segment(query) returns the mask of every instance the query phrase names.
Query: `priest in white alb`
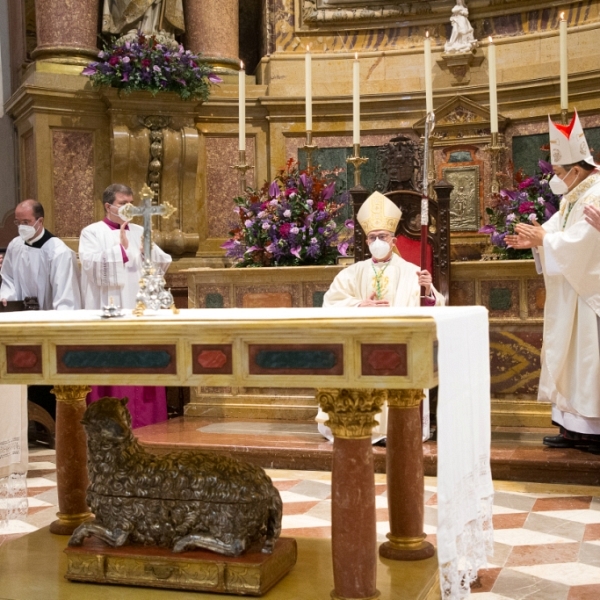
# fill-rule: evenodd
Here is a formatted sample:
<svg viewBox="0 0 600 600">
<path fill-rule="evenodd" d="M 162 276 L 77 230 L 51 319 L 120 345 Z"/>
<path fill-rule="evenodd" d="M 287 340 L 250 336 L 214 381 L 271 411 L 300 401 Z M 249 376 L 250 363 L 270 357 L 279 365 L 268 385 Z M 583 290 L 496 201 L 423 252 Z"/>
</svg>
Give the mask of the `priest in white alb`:
<svg viewBox="0 0 600 600">
<path fill-rule="evenodd" d="M 104 191 L 102 200 L 105 211 L 105 218 L 84 228 L 80 235 L 79 253 L 82 269 L 82 294 L 85 309 L 99 309 L 109 304 L 111 299 L 116 306 L 127 309 L 135 309 L 143 263 L 143 227 L 128 222 L 120 213 L 120 209 L 133 201 L 133 191 L 127 186 L 113 183 Z M 167 420 L 166 396 L 164 387 L 134 386 L 94 386 L 87 401 L 93 401 L 103 396 L 129 397 L 128 408 L 132 416 L 133 428 Z M 171 257 L 153 244 L 151 257 L 155 267 L 164 274 L 171 262 Z"/>
<path fill-rule="evenodd" d="M 418 307 L 421 303 L 421 286 L 425 289 L 426 302 L 428 306 L 445 305 L 445 298 L 433 287 L 431 273 L 403 259 L 397 251 L 395 233 L 402 214 L 400 209 L 388 198 L 379 192 L 374 192 L 363 204 L 358 212 L 357 217 L 366 237 L 372 258 L 352 264 L 337 275 L 324 297 L 323 307 Z M 373 444 L 385 438 L 387 426 L 387 406 L 384 406 L 381 414 L 376 417 L 380 425 L 373 430 Z M 321 433 L 328 439 L 332 439 L 331 431 L 324 424 L 328 417 L 320 408 L 316 419 Z M 428 430 L 428 406 L 424 406 L 424 418 L 427 424 L 424 429 Z"/>
<path fill-rule="evenodd" d="M 543 226 L 522 224 L 516 225 L 516 235 L 506 237 L 507 244 L 515 248 L 535 248 L 540 254 L 546 290 L 541 373 L 538 400 L 552 403 L 552 422 L 560 428 L 559 435 L 544 437 L 544 445 L 551 447 L 577 447 L 600 455 L 600 236 L 590 223 L 600 205 L 600 174 L 592 157 L 576 111 L 569 125 L 556 124 L 549 120 L 550 147 L 551 159 L 555 174 L 550 183 L 554 193 L 563 195 L 559 210 Z"/>
</svg>

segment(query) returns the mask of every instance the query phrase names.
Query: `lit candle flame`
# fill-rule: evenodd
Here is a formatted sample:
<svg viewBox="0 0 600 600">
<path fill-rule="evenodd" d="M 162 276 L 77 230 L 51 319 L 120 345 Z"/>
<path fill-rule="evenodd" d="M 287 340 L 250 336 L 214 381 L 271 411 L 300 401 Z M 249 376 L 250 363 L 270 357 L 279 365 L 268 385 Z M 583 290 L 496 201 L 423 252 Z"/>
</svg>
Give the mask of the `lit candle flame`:
<svg viewBox="0 0 600 600">
<path fill-rule="evenodd" d="M 493 40 L 492 36 L 489 36 L 488 39 L 490 44 L 493 44 L 494 43 Z"/>
<path fill-rule="evenodd" d="M 425 37 L 426 36 L 428 39 L 429 37 L 429 31 L 426 31 Z"/>
<path fill-rule="evenodd" d="M 244 64 L 241 60 L 240 63 L 240 70 L 244 70 Z"/>
<path fill-rule="evenodd" d="M 560 20 L 563 21 L 565 20 L 565 13 L 563 12 L 561 12 L 560 16 Z"/>
<path fill-rule="evenodd" d="M 355 60 L 358 60 L 358 54 L 356 51 L 355 56 Z"/>
<path fill-rule="evenodd" d="M 309 52 L 310 52 L 309 46 L 307 45 L 306 47 L 306 51 Z"/>
</svg>

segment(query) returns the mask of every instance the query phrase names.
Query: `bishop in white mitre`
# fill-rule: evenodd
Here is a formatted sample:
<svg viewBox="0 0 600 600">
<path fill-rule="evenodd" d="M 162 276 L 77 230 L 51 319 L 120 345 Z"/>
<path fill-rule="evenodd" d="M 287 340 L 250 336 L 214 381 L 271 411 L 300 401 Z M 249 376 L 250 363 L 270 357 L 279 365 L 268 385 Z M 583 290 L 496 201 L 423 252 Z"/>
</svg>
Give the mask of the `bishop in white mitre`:
<svg viewBox="0 0 600 600">
<path fill-rule="evenodd" d="M 357 214 L 357 219 L 365 234 L 372 258 L 352 264 L 337 275 L 324 297 L 323 307 L 418 307 L 421 303 L 421 287 L 425 288 L 426 304 L 430 306 L 445 304 L 445 298 L 432 286 L 432 278 L 430 273 L 403 259 L 397 251 L 395 233 L 402 214 L 400 209 L 382 193 L 374 192 L 363 204 Z M 373 444 L 385 438 L 387 427 L 387 405 L 383 406 L 382 414 L 375 416 L 379 424 L 373 431 Z M 316 418 L 321 435 L 331 440 L 333 435 L 325 423 L 328 418 L 327 414 L 320 409 Z M 428 437 L 428 403 L 424 403 L 425 437 Z"/>
<path fill-rule="evenodd" d="M 128 222 L 120 213 L 120 209 L 133 201 L 133 192 L 128 186 L 113 184 L 102 193 L 106 218 L 84 228 L 80 235 L 79 253 L 82 266 L 82 294 L 85 309 L 99 309 L 109 304 L 111 298 L 116 306 L 127 309 L 135 309 L 143 263 L 143 227 Z M 104 396 L 126 397 L 130 400 L 127 405 L 132 417 L 132 426 L 135 428 L 167 420 L 166 396 L 164 387 L 142 386 L 93 386 L 88 402 Z M 152 260 L 156 268 L 164 273 L 171 262 L 171 257 L 153 244 L 152 251 Z"/>
<path fill-rule="evenodd" d="M 577 112 L 568 125 L 555 124 L 549 119 L 550 148 L 551 160 L 555 174 L 550 183 L 553 193 L 563 194 L 559 210 L 543 226 L 522 224 L 516 225 L 516 235 L 506 237 L 507 244 L 516 248 L 536 248 L 540 255 L 546 290 L 541 373 L 538 400 L 552 403 L 552 422 L 561 428 L 559 435 L 544 437 L 544 445 L 551 447 L 578 447 L 600 455 L 600 324 L 600 235 L 586 220 L 586 207 L 600 208 L 600 174 L 592 157 Z"/>
</svg>

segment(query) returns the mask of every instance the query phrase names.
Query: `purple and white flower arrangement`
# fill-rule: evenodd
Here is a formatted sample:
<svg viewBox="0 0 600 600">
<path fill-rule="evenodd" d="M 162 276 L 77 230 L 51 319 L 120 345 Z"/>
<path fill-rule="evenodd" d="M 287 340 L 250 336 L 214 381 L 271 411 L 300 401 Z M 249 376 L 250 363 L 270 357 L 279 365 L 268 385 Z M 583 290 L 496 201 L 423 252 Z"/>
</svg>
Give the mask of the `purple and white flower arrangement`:
<svg viewBox="0 0 600 600">
<path fill-rule="evenodd" d="M 107 86 L 115 87 L 126 93 L 136 90 L 148 90 L 154 95 L 160 91 L 171 91 L 177 93 L 182 99 L 207 100 L 210 92 L 210 84 L 222 82 L 220 78 L 211 70 L 210 66 L 202 62 L 200 57 L 185 49 L 180 45 L 173 48 L 160 43 L 154 36 L 146 36 L 139 33 L 135 39 L 119 43 L 115 41 L 106 45 L 98 55 L 99 60 L 91 63 L 82 71 L 83 75 L 89 76 L 94 87 Z"/>
<path fill-rule="evenodd" d="M 233 259 L 238 267 L 321 265 L 334 264 L 338 255 L 346 256 L 353 239 L 353 221 L 349 219 L 340 223 L 341 215 L 349 200 L 349 194 L 336 193 L 336 173 L 327 173 L 314 169 L 300 171 L 296 162 L 291 158 L 284 169 L 280 171 L 271 183 L 266 182 L 259 190 L 248 189 L 245 195 L 235 198 L 235 208 L 239 221 L 230 232 L 231 238 L 221 246 L 226 250 L 226 256 Z"/>
<path fill-rule="evenodd" d="M 538 164 L 540 171 L 531 177 L 525 177 L 520 169 L 514 176 L 515 190 L 502 189 L 492 200 L 492 206 L 486 208 L 489 224 L 481 228 L 478 232 L 490 234 L 490 242 L 494 248 L 494 252 L 500 259 L 521 259 L 532 258 L 531 250 L 518 250 L 506 247 L 505 235 L 514 233 L 514 228 L 517 223 L 541 224 L 548 220 L 559 209 L 560 197 L 552 193 L 549 182 L 553 175 L 552 167 L 548 162 L 540 160 Z"/>
</svg>

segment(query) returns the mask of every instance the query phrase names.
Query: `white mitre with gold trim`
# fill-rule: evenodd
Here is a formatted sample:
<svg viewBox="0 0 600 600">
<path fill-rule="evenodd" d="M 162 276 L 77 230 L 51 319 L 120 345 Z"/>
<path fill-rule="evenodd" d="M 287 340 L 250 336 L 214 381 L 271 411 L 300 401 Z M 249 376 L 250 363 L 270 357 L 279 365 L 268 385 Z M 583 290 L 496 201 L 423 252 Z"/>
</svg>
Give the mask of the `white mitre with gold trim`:
<svg viewBox="0 0 600 600">
<path fill-rule="evenodd" d="M 402 212 L 391 200 L 381 193 L 376 191 L 369 196 L 362 205 L 357 214 L 356 217 L 363 230 L 367 236 L 370 231 L 381 230 L 389 231 L 394 234 L 401 217 Z"/>
<path fill-rule="evenodd" d="M 593 159 L 580 121 L 576 109 L 569 125 L 565 125 L 553 123 L 549 115 L 550 156 L 552 165 L 569 165 L 584 161 L 593 166 L 597 166 Z"/>
</svg>

